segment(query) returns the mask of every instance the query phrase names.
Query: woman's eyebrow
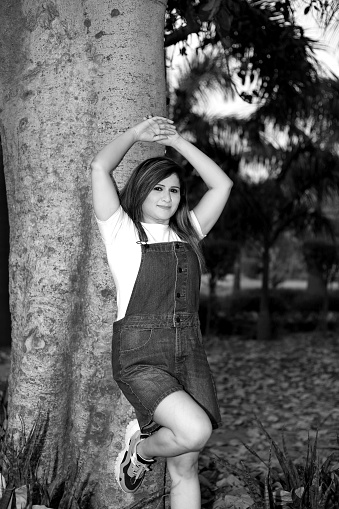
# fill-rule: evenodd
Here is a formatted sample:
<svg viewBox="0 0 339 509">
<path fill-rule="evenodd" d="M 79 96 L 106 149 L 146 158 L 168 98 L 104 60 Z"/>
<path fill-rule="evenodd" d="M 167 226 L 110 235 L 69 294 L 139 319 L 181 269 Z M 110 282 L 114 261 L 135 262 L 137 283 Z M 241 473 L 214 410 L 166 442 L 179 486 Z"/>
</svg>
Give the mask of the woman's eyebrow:
<svg viewBox="0 0 339 509">
<path fill-rule="evenodd" d="M 175 188 L 180 189 L 180 186 L 177 186 L 173 185 L 169 187 L 172 188 L 170 189 Z M 156 185 L 156 186 L 167 187 L 163 184 L 159 184 L 161 183 L 157 184 Z"/>
</svg>

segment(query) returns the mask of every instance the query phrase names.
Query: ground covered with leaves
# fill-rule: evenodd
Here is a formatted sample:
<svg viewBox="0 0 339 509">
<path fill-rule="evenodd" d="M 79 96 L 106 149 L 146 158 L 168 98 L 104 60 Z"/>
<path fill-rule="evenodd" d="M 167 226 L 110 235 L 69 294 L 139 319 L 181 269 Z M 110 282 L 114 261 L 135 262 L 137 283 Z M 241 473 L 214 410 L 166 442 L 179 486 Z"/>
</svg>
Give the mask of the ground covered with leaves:
<svg viewBox="0 0 339 509">
<path fill-rule="evenodd" d="M 250 501 L 231 499 L 234 494 L 244 492 L 244 488 L 232 474 L 245 465 L 254 476 L 267 472 L 270 454 L 270 442 L 261 427 L 259 421 L 272 438 L 287 449 L 295 464 L 304 464 L 309 445 L 318 435 L 317 448 L 317 461 L 321 464 L 333 452 L 338 453 L 339 413 L 339 333 L 328 334 L 318 332 L 291 335 L 266 343 L 234 337 L 221 339 L 215 338 L 207 344 L 207 352 L 216 383 L 220 402 L 223 424 L 221 428 L 215 431 L 202 455 L 200 469 L 204 500 L 204 507 L 251 507 Z M 216 503 L 215 486 L 225 488 L 222 505 Z M 272 454 L 272 465 L 279 467 Z"/>
</svg>

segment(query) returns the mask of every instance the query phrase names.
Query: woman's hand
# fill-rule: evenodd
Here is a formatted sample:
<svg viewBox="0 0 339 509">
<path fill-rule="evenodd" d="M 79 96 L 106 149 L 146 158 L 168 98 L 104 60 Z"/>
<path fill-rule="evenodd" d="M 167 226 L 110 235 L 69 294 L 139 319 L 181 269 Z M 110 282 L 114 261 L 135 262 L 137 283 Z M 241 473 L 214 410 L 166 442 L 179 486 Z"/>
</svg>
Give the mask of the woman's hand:
<svg viewBox="0 0 339 509">
<path fill-rule="evenodd" d="M 144 120 L 133 128 L 136 137 L 136 141 L 153 142 L 157 142 L 162 144 L 167 145 L 171 144 L 172 138 L 179 136 L 176 131 L 176 127 L 173 125 L 173 121 L 164 117 L 155 117 L 149 116 L 144 118 Z"/>
</svg>

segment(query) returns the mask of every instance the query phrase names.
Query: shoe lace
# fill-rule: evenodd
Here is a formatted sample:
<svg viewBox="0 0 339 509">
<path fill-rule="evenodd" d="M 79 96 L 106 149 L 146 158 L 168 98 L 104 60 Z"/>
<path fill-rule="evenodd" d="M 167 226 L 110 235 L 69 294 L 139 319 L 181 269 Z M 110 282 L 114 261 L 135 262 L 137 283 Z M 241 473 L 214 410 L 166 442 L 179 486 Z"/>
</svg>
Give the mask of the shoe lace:
<svg viewBox="0 0 339 509">
<path fill-rule="evenodd" d="M 130 464 L 132 476 L 135 477 L 136 481 L 138 479 L 144 474 L 151 469 L 150 468 L 148 465 L 147 465 L 140 462 L 136 459 L 131 461 L 131 466 Z"/>
</svg>

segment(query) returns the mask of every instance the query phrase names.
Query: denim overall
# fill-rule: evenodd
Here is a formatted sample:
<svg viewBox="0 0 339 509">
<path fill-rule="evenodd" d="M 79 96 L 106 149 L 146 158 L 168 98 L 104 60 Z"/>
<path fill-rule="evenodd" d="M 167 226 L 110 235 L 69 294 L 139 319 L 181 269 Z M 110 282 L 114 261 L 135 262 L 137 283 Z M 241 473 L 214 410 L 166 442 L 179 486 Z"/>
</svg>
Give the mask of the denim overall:
<svg viewBox="0 0 339 509">
<path fill-rule="evenodd" d="M 215 429 L 221 422 L 215 387 L 202 343 L 198 314 L 200 281 L 199 260 L 189 244 L 182 242 L 167 242 L 169 243 L 141 244 L 142 256 L 138 274 L 128 306 L 125 317 L 113 324 L 113 375 L 121 390 L 134 408 L 141 430 L 146 433 L 151 433 L 160 427 L 153 420 L 153 414 L 158 404 L 168 395 L 179 390 L 185 390 L 203 408 L 210 418 Z"/>
</svg>

